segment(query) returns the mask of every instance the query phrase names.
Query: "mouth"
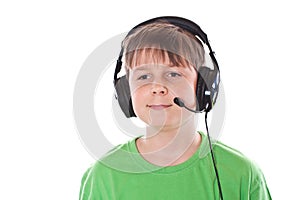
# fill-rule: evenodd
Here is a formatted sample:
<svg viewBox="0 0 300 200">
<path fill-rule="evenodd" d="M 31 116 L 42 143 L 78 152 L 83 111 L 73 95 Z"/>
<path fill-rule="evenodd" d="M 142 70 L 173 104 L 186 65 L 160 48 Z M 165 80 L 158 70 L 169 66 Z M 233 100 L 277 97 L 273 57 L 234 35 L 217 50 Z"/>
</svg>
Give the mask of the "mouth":
<svg viewBox="0 0 300 200">
<path fill-rule="evenodd" d="M 167 104 L 154 104 L 152 105 L 148 105 L 146 106 L 154 110 L 162 110 L 170 107 L 173 105 Z"/>
</svg>

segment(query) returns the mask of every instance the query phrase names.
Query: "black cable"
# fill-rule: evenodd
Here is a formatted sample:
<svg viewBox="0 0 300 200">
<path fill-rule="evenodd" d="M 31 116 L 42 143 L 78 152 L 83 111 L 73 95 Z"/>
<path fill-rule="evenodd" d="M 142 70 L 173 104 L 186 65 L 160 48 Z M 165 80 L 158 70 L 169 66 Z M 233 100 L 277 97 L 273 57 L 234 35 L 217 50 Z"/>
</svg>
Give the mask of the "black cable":
<svg viewBox="0 0 300 200">
<path fill-rule="evenodd" d="M 216 175 L 218 186 L 220 197 L 221 200 L 223 200 L 223 196 L 222 192 L 221 185 L 218 172 L 215 161 L 214 153 L 213 153 L 211 141 L 208 128 L 207 121 L 207 116 L 208 112 L 205 112 L 205 122 L 206 128 L 209 144 L 211 155 L 212 160 L 214 168 L 215 173 Z"/>
</svg>

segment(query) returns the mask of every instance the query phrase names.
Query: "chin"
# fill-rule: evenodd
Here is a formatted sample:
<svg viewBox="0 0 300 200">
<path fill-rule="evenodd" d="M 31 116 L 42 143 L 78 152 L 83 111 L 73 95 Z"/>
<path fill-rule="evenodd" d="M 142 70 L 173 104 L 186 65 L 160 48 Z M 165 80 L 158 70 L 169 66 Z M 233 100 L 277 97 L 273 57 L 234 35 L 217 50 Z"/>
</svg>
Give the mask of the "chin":
<svg viewBox="0 0 300 200">
<path fill-rule="evenodd" d="M 177 128 L 181 126 L 191 119 L 193 118 L 194 114 L 189 111 L 181 109 L 170 109 L 157 111 L 153 110 L 146 109 L 144 110 L 139 110 L 142 112 L 136 112 L 137 117 L 147 124 L 150 127 L 162 129 L 163 128 L 169 128 L 173 127 L 173 128 L 177 127 Z"/>
<path fill-rule="evenodd" d="M 162 114 L 153 114 L 139 119 L 143 120 L 149 127 L 150 127 L 161 130 L 164 129 L 176 128 L 180 127 L 183 122 L 180 116 L 182 115 L 177 116 L 179 117 L 173 117 L 177 115 L 170 115 L 170 116 Z"/>
</svg>

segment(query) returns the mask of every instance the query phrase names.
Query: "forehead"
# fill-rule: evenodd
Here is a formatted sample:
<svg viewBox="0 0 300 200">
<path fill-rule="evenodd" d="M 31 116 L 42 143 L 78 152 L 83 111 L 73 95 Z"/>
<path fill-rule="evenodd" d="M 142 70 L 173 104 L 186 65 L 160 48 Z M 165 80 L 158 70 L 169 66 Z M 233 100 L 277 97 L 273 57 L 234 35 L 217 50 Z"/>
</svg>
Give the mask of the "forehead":
<svg viewBox="0 0 300 200">
<path fill-rule="evenodd" d="M 162 49 L 150 48 L 144 48 L 146 49 L 141 49 L 130 52 L 126 54 L 127 58 L 126 59 L 126 67 L 131 69 L 134 68 L 147 65 L 148 66 L 162 66 L 191 68 L 192 67 L 188 61 L 183 57 L 179 55 L 173 53 Z"/>
</svg>

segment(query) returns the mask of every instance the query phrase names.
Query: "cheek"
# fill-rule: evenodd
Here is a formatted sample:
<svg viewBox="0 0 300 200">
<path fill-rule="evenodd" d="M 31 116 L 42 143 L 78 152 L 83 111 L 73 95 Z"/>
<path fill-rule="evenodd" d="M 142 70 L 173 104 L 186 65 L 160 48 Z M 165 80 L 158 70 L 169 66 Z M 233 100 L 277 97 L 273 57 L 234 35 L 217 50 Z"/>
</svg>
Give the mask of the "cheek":
<svg viewBox="0 0 300 200">
<path fill-rule="evenodd" d="M 131 94 L 133 108 L 136 114 L 139 115 L 144 108 L 145 110 L 145 92 L 147 92 L 142 89 L 140 87 L 139 89 L 132 91 Z"/>
<path fill-rule="evenodd" d="M 193 106 L 196 104 L 196 90 L 197 80 L 188 80 L 183 84 L 181 84 L 181 86 L 174 87 L 174 92 L 175 96 L 177 96 L 183 99 L 186 105 Z"/>
</svg>

